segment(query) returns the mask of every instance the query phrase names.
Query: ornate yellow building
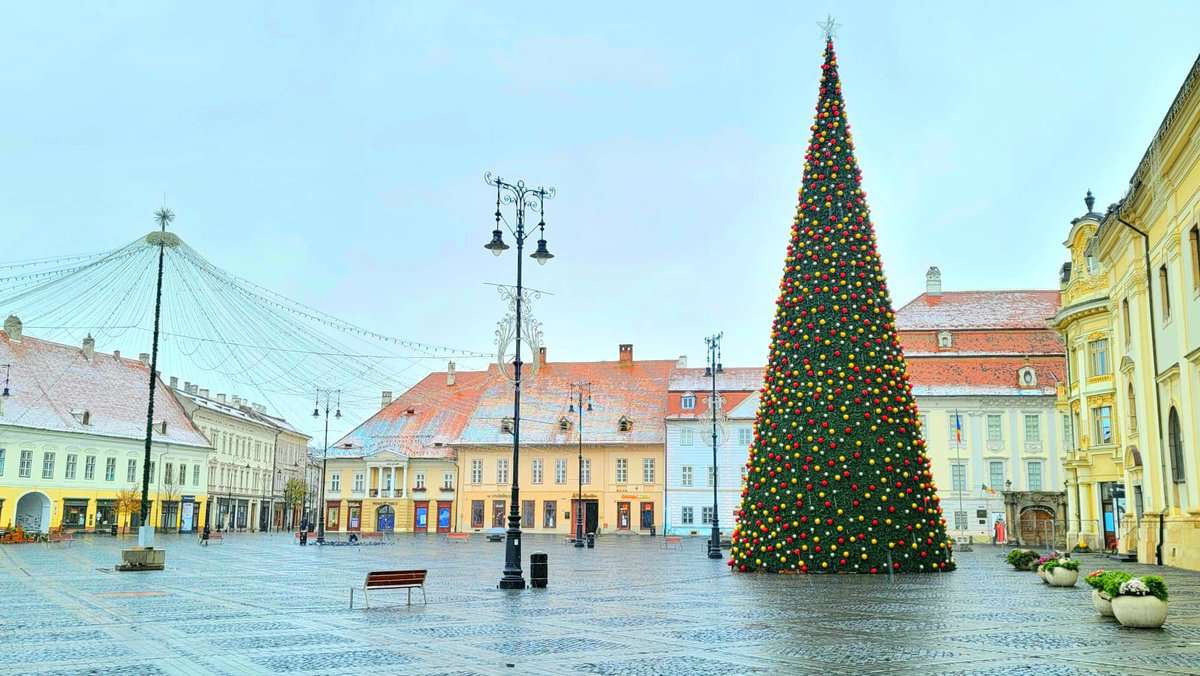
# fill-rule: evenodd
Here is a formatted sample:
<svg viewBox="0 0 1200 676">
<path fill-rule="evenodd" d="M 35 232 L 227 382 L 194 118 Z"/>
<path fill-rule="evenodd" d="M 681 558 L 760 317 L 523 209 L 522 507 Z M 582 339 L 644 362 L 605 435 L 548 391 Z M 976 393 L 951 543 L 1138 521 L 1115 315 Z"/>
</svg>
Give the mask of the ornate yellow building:
<svg viewBox="0 0 1200 676">
<path fill-rule="evenodd" d="M 1128 194 L 1101 214 L 1093 211 L 1090 193 L 1087 214 L 1073 221 L 1066 243 L 1072 261 L 1062 268 L 1062 308 L 1053 322 L 1068 344 L 1069 376 L 1059 395 L 1059 409 L 1073 420 L 1073 442 L 1064 462 L 1068 475 L 1072 533 L 1094 547 L 1134 551 L 1141 562 L 1200 569 L 1200 326 L 1200 134 L 1200 63 L 1197 59 L 1131 179 Z"/>
</svg>

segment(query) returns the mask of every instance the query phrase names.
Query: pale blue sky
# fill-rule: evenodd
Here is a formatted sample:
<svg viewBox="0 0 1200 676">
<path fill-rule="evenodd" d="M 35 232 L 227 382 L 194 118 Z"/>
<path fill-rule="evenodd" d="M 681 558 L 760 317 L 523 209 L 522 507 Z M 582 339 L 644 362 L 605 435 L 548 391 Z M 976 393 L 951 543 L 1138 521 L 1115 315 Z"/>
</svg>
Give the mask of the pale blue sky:
<svg viewBox="0 0 1200 676">
<path fill-rule="evenodd" d="M 1100 208 L 1118 198 L 1196 55 L 1200 5 L 1188 2 L 961 3 L 606 3 L 602 8 L 563 3 L 214 2 L 201 4 L 125 3 L 8 4 L 0 21 L 0 215 L 3 261 L 115 248 L 147 232 L 164 192 L 178 216 L 174 230 L 213 262 L 250 280 L 383 333 L 487 351 L 501 308 L 488 282 L 512 282 L 513 256 L 495 259 L 481 248 L 490 235 L 493 192 L 480 179 L 486 170 L 559 188 L 547 214 L 552 264 L 528 267 L 527 284 L 554 292 L 537 306 L 552 359 L 614 359 L 620 342 L 633 342 L 637 357 L 702 359 L 703 336 L 724 329 L 726 364 L 762 363 L 816 95 L 822 41 L 815 23 L 832 10 L 842 24 L 838 47 L 845 98 L 894 300 L 899 306 L 921 291 L 926 267 L 940 265 L 948 288 L 1054 288 L 1069 219 L 1082 212 L 1084 190 L 1095 190 Z"/>
</svg>

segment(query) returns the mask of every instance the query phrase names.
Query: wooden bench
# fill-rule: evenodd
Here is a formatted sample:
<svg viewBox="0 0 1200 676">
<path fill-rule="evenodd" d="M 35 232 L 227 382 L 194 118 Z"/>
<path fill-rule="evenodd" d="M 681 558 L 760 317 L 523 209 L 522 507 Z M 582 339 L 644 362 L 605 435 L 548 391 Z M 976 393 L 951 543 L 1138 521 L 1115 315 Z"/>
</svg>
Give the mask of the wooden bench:
<svg viewBox="0 0 1200 676">
<path fill-rule="evenodd" d="M 662 547 L 663 549 L 682 548 L 682 536 L 666 536 L 663 538 Z"/>
<path fill-rule="evenodd" d="M 75 541 L 75 538 L 73 534 L 69 532 L 51 532 L 48 537 L 48 542 L 53 543 L 70 543 Z"/>
<path fill-rule="evenodd" d="M 307 532 L 307 538 L 311 540 L 316 540 L 316 532 L 311 530 Z M 299 541 L 301 536 L 301 531 L 294 532 L 294 539 Z"/>
<path fill-rule="evenodd" d="M 365 607 L 369 608 L 368 589 L 408 589 L 408 605 L 411 605 L 411 592 L 413 588 L 421 589 L 423 604 L 427 604 L 424 585 L 428 570 L 394 570 L 392 571 L 373 571 L 368 573 L 361 588 L 365 599 Z M 354 593 L 360 587 L 350 587 L 350 608 L 353 609 Z"/>
<path fill-rule="evenodd" d="M 223 544 L 223 533 L 214 531 L 209 534 L 208 542 L 211 544 L 216 543 Z M 205 542 L 204 541 L 202 535 L 201 537 L 201 543 Z"/>
<path fill-rule="evenodd" d="M 452 542 L 467 542 L 470 538 L 471 533 L 446 533 L 446 540 Z"/>
</svg>

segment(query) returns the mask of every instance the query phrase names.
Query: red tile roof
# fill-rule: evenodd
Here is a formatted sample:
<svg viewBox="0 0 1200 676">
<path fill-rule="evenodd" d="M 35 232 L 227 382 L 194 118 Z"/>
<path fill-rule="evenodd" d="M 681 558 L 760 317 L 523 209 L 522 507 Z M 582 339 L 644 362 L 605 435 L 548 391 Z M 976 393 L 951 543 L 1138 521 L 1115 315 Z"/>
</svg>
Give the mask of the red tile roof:
<svg viewBox="0 0 1200 676">
<path fill-rule="evenodd" d="M 938 295 L 922 294 L 896 312 L 896 325 L 899 330 L 1012 329 L 1047 329 L 1047 319 L 1053 316 L 1060 307 L 1059 292 L 1055 290 L 1012 290 L 1008 291 L 948 291 Z"/>
<path fill-rule="evenodd" d="M 965 355 L 980 354 L 1032 355 L 1039 354 L 1065 355 L 1065 349 L 1061 338 L 1054 332 L 1048 329 L 1014 329 L 1010 330 L 962 330 L 952 331 L 952 347 L 941 349 L 938 345 L 938 331 L 901 330 L 899 336 L 906 355 L 956 353 Z"/>
<path fill-rule="evenodd" d="M 1064 361 L 1061 357 L 1037 356 L 1031 358 L 1000 356 L 931 356 L 927 357 L 906 357 L 908 377 L 915 395 L 942 396 L 991 394 L 996 395 L 1054 395 L 1056 383 L 1063 379 Z M 1025 365 L 1033 366 L 1037 377 L 1037 388 L 1023 388 L 1018 385 L 1018 371 Z"/>
</svg>

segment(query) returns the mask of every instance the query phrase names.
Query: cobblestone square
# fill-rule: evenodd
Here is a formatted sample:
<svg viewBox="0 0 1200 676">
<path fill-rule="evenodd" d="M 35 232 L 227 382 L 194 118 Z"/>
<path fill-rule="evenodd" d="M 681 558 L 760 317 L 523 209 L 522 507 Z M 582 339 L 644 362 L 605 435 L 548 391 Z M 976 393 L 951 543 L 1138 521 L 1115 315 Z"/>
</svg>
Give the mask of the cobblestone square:
<svg viewBox="0 0 1200 676">
<path fill-rule="evenodd" d="M 97 536 L 69 544 L 0 547 L 0 589 L 6 602 L 0 618 L 0 674 L 317 674 L 368 673 L 423 674 L 738 674 L 745 673 L 902 674 L 1200 674 L 1200 575 L 1171 569 L 1162 570 L 1083 555 L 1083 571 L 1101 567 L 1163 574 L 1171 588 L 1170 616 L 1164 630 L 1132 631 L 1094 614 L 1086 586 L 1063 590 L 1042 585 L 1033 573 L 1013 571 L 1003 563 L 1001 549 L 985 546 L 957 555 L 960 568 L 953 573 L 896 577 L 732 575 L 723 562 L 704 558 L 702 539 L 685 539 L 682 549 L 662 549 L 662 539 L 603 537 L 594 550 L 577 549 L 547 537 L 527 536 L 524 549 L 549 553 L 551 582 L 547 590 L 496 591 L 503 546 L 477 538 L 455 543 L 436 536 L 402 536 L 381 545 L 298 547 L 289 535 L 246 534 L 203 549 L 190 538 L 159 538 L 169 551 L 165 572 L 120 574 L 111 568 L 128 540 Z M 405 606 L 405 591 L 374 592 L 370 609 L 349 609 L 349 589 L 371 569 L 428 568 L 428 605 Z"/>
</svg>

